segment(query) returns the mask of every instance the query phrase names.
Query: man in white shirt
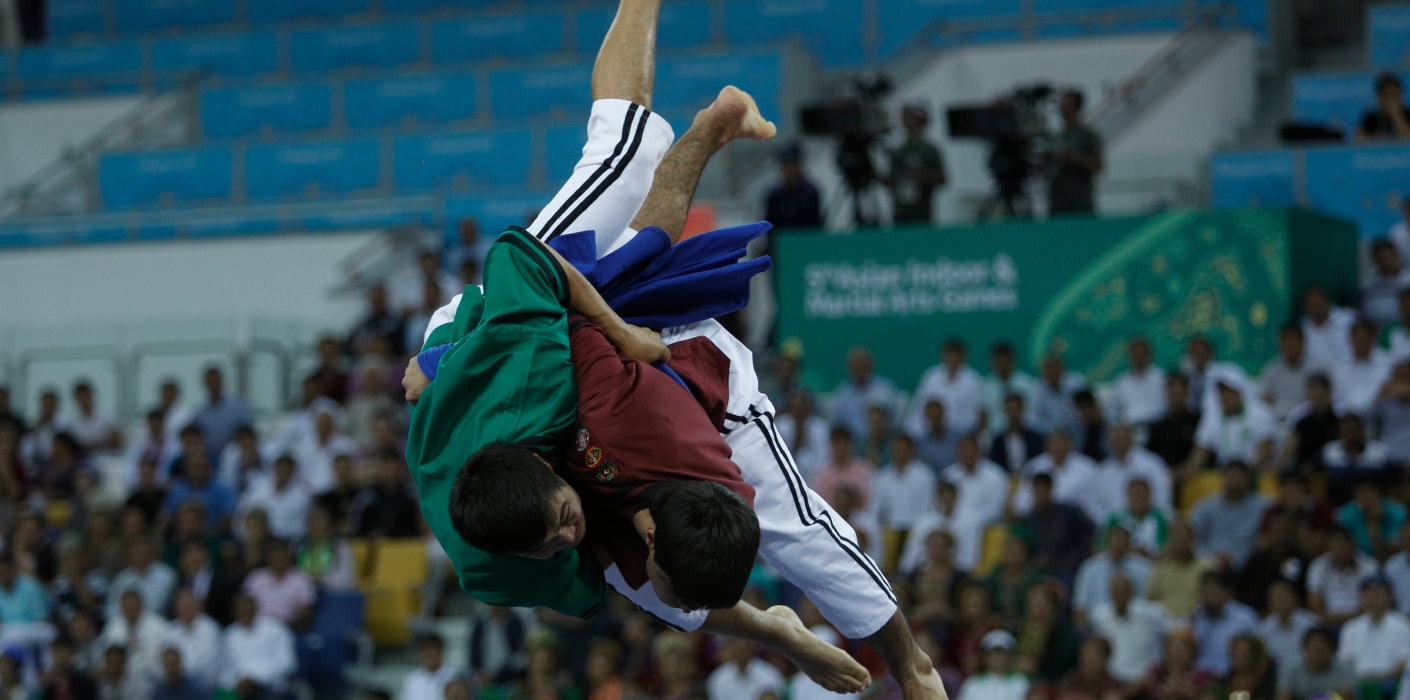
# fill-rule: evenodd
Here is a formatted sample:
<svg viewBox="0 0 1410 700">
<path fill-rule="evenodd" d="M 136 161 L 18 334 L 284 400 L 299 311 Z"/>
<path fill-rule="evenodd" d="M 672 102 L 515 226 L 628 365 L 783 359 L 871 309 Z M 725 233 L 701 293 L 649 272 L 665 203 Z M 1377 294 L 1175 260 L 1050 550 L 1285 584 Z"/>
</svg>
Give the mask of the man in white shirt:
<svg viewBox="0 0 1410 700">
<path fill-rule="evenodd" d="M 145 421 L 145 430 L 138 439 L 131 444 L 124 459 L 123 480 L 129 492 L 137 489 L 140 479 L 140 464 L 145 459 L 153 460 L 156 465 L 155 484 L 166 484 L 172 463 L 181 455 L 181 445 L 175 436 L 166 429 L 163 412 L 156 409 L 147 414 Z"/>
<path fill-rule="evenodd" d="M 180 658 L 185 675 L 194 678 L 206 687 L 214 687 L 218 679 L 219 667 L 219 650 L 221 629 L 213 619 L 203 613 L 201 602 L 189 587 L 177 591 L 173 604 L 175 615 L 162 641 L 161 648 L 177 648 L 181 654 Z"/>
<path fill-rule="evenodd" d="M 1386 581 L 1378 577 L 1370 577 L 1361 582 L 1361 607 L 1363 614 L 1350 620 L 1341 627 L 1337 658 L 1350 664 L 1357 677 L 1364 681 L 1377 679 L 1388 686 L 1394 683 L 1406 669 L 1410 656 L 1410 623 L 1405 616 L 1391 608 L 1391 592 Z"/>
<path fill-rule="evenodd" d="M 1011 344 L 1001 341 L 993 346 L 990 355 L 990 365 L 991 375 L 984 378 L 981 390 L 981 399 L 986 418 L 986 428 L 990 434 L 1001 433 L 1007 429 L 1009 420 L 1004 410 L 1004 400 L 1011 395 L 1022 396 L 1026 404 L 1038 381 L 1033 376 L 1016 369 L 1016 352 Z"/>
<path fill-rule="evenodd" d="M 1136 335 L 1128 341 L 1129 368 L 1118 376 L 1111 388 L 1110 417 L 1113 422 L 1135 425 L 1146 425 L 1157 421 L 1164 415 L 1166 408 L 1165 384 L 1166 376 L 1163 370 L 1152 366 L 1152 351 L 1148 339 Z"/>
<path fill-rule="evenodd" d="M 85 380 L 80 380 L 74 384 L 72 396 L 75 402 L 75 411 L 62 421 L 62 430 L 71 434 L 85 450 L 99 450 L 116 449 L 122 446 L 122 436 L 115 417 L 96 408 L 92 386 Z"/>
<path fill-rule="evenodd" d="M 1013 508 L 1018 515 L 1025 516 L 1033 509 L 1032 479 L 1036 474 L 1049 473 L 1053 481 L 1053 501 L 1079 507 L 1095 522 L 1102 509 L 1099 491 L 1096 487 L 1097 469 L 1096 463 L 1088 457 L 1072 450 L 1071 439 L 1065 430 L 1057 429 L 1047 437 L 1047 451 L 1029 461 L 1022 471 L 1018 488 L 1014 495 Z"/>
<path fill-rule="evenodd" d="M 1406 521 L 1400 529 L 1399 536 L 1400 552 L 1387 559 L 1383 567 L 1383 574 L 1390 583 L 1398 609 L 1403 613 L 1410 615 L 1410 521 Z"/>
<path fill-rule="evenodd" d="M 1106 547 L 1104 551 L 1088 559 L 1079 567 L 1075 581 L 1072 600 L 1075 622 L 1080 626 L 1085 626 L 1095 608 L 1109 599 L 1112 577 L 1117 573 L 1123 573 L 1135 588 L 1137 595 L 1143 595 L 1153 564 L 1144 557 L 1130 550 L 1130 534 L 1122 526 L 1112 526 L 1106 534 Z"/>
<path fill-rule="evenodd" d="M 144 607 L 149 610 L 158 611 L 165 610 L 177 582 L 177 575 L 170 567 L 155 558 L 155 545 L 145 537 L 138 537 L 128 543 L 127 552 L 128 566 L 113 579 L 110 589 L 107 614 L 110 619 L 119 615 L 118 594 L 128 590 L 136 590 L 142 597 Z"/>
<path fill-rule="evenodd" d="M 1332 365 L 1331 377 L 1334 401 L 1340 410 L 1363 414 L 1369 410 L 1379 395 L 1382 387 L 1390 377 L 1394 365 L 1389 355 L 1375 346 L 1375 327 L 1366 322 L 1355 322 L 1350 332 L 1351 357 Z"/>
<path fill-rule="evenodd" d="M 1321 286 L 1313 285 L 1307 288 L 1303 295 L 1304 317 L 1301 322 L 1308 359 L 1317 366 L 1332 367 L 1351 357 L 1350 330 L 1355 320 L 1355 312 L 1347 308 L 1333 306 L 1326 292 Z"/>
<path fill-rule="evenodd" d="M 825 419 L 815 413 L 812 395 L 804 390 L 789 393 L 785 410 L 777 416 L 776 428 L 789 449 L 800 472 L 807 483 L 813 483 L 817 473 L 826 466 L 830 453 L 830 427 Z"/>
<path fill-rule="evenodd" d="M 967 364 L 967 349 L 963 342 L 957 339 L 950 339 L 944 343 L 941 363 L 926 370 L 922 376 L 912 399 L 905 425 L 906 431 L 918 440 L 928 429 L 925 419 L 925 405 L 932 400 L 938 400 L 944 405 L 948 429 L 963 435 L 978 430 L 981 426 L 982 405 L 981 401 L 982 381 L 980 375 Z"/>
<path fill-rule="evenodd" d="M 258 435 L 252 426 L 243 426 L 236 430 L 234 439 L 221 452 L 216 478 L 238 494 L 244 492 L 252 482 L 268 473 L 271 461 L 262 448 Z"/>
<path fill-rule="evenodd" d="M 1195 448 L 1185 469 L 1189 474 L 1212 462 L 1223 465 L 1236 460 L 1259 469 L 1273 457 L 1273 442 L 1277 434 L 1277 427 L 1270 413 L 1255 399 L 1251 399 L 1242 378 L 1231 374 L 1217 374 L 1214 380 L 1218 394 L 1217 409 L 1204 412 L 1196 430 Z"/>
<path fill-rule="evenodd" d="M 170 436 L 177 437 L 182 429 L 189 425 L 194 415 L 194 411 L 180 401 L 181 390 L 179 381 L 173 377 L 168 377 L 162 381 L 159 391 L 159 402 L 156 410 L 163 412 L 163 421 Z"/>
<path fill-rule="evenodd" d="M 908 435 L 899 432 L 892 440 L 891 449 L 892 462 L 879 470 L 873 480 L 872 509 L 884 530 L 885 545 L 884 570 L 895 571 L 908 533 L 924 514 L 935 509 L 936 478 L 930 468 L 914 458 L 913 440 Z"/>
<path fill-rule="evenodd" d="M 1001 467 L 981 456 L 977 438 L 972 434 L 960 438 L 956 450 L 956 461 L 942 472 L 942 479 L 955 485 L 958 490 L 958 510 L 969 515 L 975 520 L 986 525 L 1002 518 L 1006 507 L 1010 488 L 1009 478 Z"/>
<path fill-rule="evenodd" d="M 256 615 L 256 602 L 247 595 L 242 594 L 235 599 L 235 621 L 223 631 L 222 644 L 225 654 L 219 684 L 221 688 L 235 690 L 247 699 L 264 692 L 284 693 L 297 666 L 293 635 L 283 623 L 276 619 Z"/>
<path fill-rule="evenodd" d="M 1286 421 L 1293 410 L 1304 403 L 1306 381 L 1314 372 L 1325 371 L 1325 368 L 1313 367 L 1307 360 L 1301 326 L 1291 324 L 1281 327 L 1279 334 L 1279 354 L 1265 364 L 1258 378 L 1259 397 L 1269 405 L 1276 421 Z"/>
<path fill-rule="evenodd" d="M 295 449 L 301 480 L 317 494 L 332 489 L 335 479 L 332 464 L 334 458 L 340 455 L 355 455 L 358 451 L 356 443 L 348 436 L 338 431 L 335 420 L 335 411 L 320 408 L 314 419 L 314 432 Z"/>
<path fill-rule="evenodd" d="M 1110 578 L 1110 598 L 1094 607 L 1090 615 L 1093 632 L 1111 642 L 1112 655 L 1108 662 L 1108 672 L 1115 678 L 1125 683 L 1134 683 L 1141 680 L 1161 660 L 1163 640 L 1175 625 L 1162 604 L 1135 596 L 1133 583 L 1124 573 L 1116 572 Z"/>
<path fill-rule="evenodd" d="M 929 535 L 937 531 L 949 532 L 955 543 L 954 563 L 960 570 L 971 571 L 977 566 L 981 554 L 983 534 L 986 523 L 979 521 L 972 512 L 967 512 L 959 508 L 956 485 L 949 482 L 941 482 L 936 490 L 937 508 L 922 515 L 912 527 L 907 538 L 898 570 L 903 576 L 910 576 L 926 560 Z"/>
<path fill-rule="evenodd" d="M 1324 624 L 1331 625 L 1341 624 L 1357 614 L 1361 601 L 1361 584 L 1367 578 L 1376 574 L 1378 567 L 1376 560 L 1358 549 L 1351 533 L 1343 528 L 1335 526 L 1328 535 L 1327 552 L 1313 560 L 1308 567 L 1307 584 L 1310 608 L 1322 618 Z"/>
<path fill-rule="evenodd" d="M 1406 264 L 1410 264 L 1410 197 L 1402 197 L 1403 218 L 1391 226 L 1387 233 L 1387 238 L 1394 244 L 1402 259 Z"/>
<path fill-rule="evenodd" d="M 779 698 L 785 685 L 785 678 L 776 668 L 756 656 L 753 643 L 742 639 L 730 637 L 723 639 L 716 656 L 722 664 L 712 672 L 705 683 L 709 700 L 757 700 L 767 692 Z"/>
<path fill-rule="evenodd" d="M 252 510 L 261 509 L 267 513 L 270 532 L 276 537 L 293 540 L 302 539 L 306 531 L 307 516 L 312 497 L 309 487 L 295 478 L 295 463 L 291 457 L 284 455 L 274 461 L 273 474 L 257 478 L 241 498 L 236 510 L 235 522 L 240 530 L 247 514 Z"/>
<path fill-rule="evenodd" d="M 1153 505 L 1168 515 L 1173 514 L 1172 487 L 1169 469 L 1159 457 L 1145 449 L 1136 445 L 1133 429 L 1128 425 L 1114 425 L 1108 432 L 1109 455 L 1097 469 L 1096 486 L 1101 489 L 1100 503 L 1103 510 L 1093 522 L 1104 523 L 1113 514 L 1125 511 L 1128 507 L 1127 498 L 1129 484 L 1134 480 L 1144 481 L 1150 488 Z"/>
<path fill-rule="evenodd" d="M 1278 578 L 1270 585 L 1268 593 L 1269 614 L 1259 623 L 1258 634 L 1262 640 L 1268 653 L 1280 669 L 1297 664 L 1302 658 L 1302 642 L 1306 632 L 1319 626 L 1319 620 L 1315 614 L 1299 607 L 1296 588 L 1288 579 Z"/>
<path fill-rule="evenodd" d="M 127 663 L 133 669 L 140 672 L 153 681 L 160 677 L 160 653 L 168 628 L 166 621 L 155 612 L 145 609 L 142 596 L 135 591 L 127 590 L 119 596 L 119 614 L 108 619 L 98 643 L 100 647 L 123 646 L 127 651 Z"/>
<path fill-rule="evenodd" d="M 1361 311 L 1365 318 L 1378 325 L 1389 323 L 1399 319 L 1398 296 L 1400 291 L 1410 285 L 1410 271 L 1406 267 L 1393 243 L 1385 239 L 1374 241 L 1370 249 L 1373 267 L 1369 278 L 1361 283 Z"/>
<path fill-rule="evenodd" d="M 431 634 L 420 637 L 416 642 L 419 666 L 408 674 L 404 680 L 400 700 L 445 700 L 445 688 L 448 683 L 459 675 L 456 669 L 444 663 L 444 642 L 439 636 Z"/>
</svg>

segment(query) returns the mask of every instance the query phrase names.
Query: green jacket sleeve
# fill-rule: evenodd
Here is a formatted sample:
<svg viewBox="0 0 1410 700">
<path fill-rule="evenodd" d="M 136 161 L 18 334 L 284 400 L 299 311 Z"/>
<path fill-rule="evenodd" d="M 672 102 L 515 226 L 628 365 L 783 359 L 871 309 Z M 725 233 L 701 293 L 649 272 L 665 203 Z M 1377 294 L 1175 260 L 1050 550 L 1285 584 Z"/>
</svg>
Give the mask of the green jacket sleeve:
<svg viewBox="0 0 1410 700">
<path fill-rule="evenodd" d="M 408 466 L 417 485 L 423 515 L 455 566 L 463 589 L 485 603 L 514 607 L 547 607 L 572 616 L 589 616 L 605 598 L 605 584 L 596 562 L 572 549 L 547 560 L 491 555 L 470 546 L 456 533 L 449 514 L 450 494 L 456 477 L 468 459 L 485 444 L 506 442 L 549 451 L 564 441 L 576 417 L 576 393 L 567 329 L 568 286 L 564 272 L 538 241 L 522 231 L 508 231 L 495 242 L 486 258 L 484 296 L 464 296 L 454 321 L 437 329 L 430 341 L 456 343 L 441 359 L 436 379 L 424 391 L 412 413 L 407 450 Z"/>
</svg>

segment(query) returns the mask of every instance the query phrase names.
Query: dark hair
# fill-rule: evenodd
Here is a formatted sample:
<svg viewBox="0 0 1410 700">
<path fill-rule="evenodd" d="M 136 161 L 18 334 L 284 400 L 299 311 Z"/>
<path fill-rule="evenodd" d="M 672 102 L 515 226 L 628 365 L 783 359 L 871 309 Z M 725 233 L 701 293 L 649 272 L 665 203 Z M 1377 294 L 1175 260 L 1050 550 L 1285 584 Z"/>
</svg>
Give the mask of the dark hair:
<svg viewBox="0 0 1410 700">
<path fill-rule="evenodd" d="M 1398 252 L 1393 242 L 1386 238 L 1380 238 L 1371 243 L 1370 249 L 1372 253 L 1378 252 L 1382 250 L 1388 250 L 1391 252 Z"/>
<path fill-rule="evenodd" d="M 179 436 L 183 437 L 190 435 L 204 436 L 203 430 L 196 423 L 191 423 L 182 428 L 179 432 Z"/>
<path fill-rule="evenodd" d="M 444 640 L 439 634 L 427 633 L 418 636 L 415 642 L 415 646 L 419 648 L 428 645 L 434 646 L 440 649 L 444 649 Z"/>
<path fill-rule="evenodd" d="M 1295 323 L 1289 323 L 1280 327 L 1279 331 L 1280 335 L 1294 335 L 1300 338 L 1304 338 L 1304 333 L 1300 325 Z"/>
<path fill-rule="evenodd" d="M 1315 373 L 1308 376 L 1304 383 L 1308 385 L 1318 384 L 1324 390 L 1330 391 L 1330 381 L 1327 375 L 1323 373 Z"/>
<path fill-rule="evenodd" d="M 391 696 L 389 692 L 381 689 L 373 689 L 366 692 L 366 700 L 391 700 Z"/>
<path fill-rule="evenodd" d="M 841 439 L 852 440 L 852 435 L 850 430 L 842 426 L 834 426 L 830 433 L 830 439 L 833 440 Z"/>
<path fill-rule="evenodd" d="M 1168 375 L 1166 379 L 1167 385 L 1172 384 L 1180 384 L 1188 389 L 1190 385 L 1189 377 L 1182 373 L 1175 372 Z"/>
<path fill-rule="evenodd" d="M 1065 98 L 1073 100 L 1074 106 L 1078 111 L 1083 109 L 1085 102 L 1085 98 L 1083 92 L 1076 90 L 1069 90 L 1064 95 Z"/>
<path fill-rule="evenodd" d="M 1235 574 L 1231 569 L 1224 568 L 1207 571 L 1200 578 L 1201 583 L 1213 582 L 1225 590 L 1233 591 L 1235 584 Z"/>
<path fill-rule="evenodd" d="M 1000 341 L 995 342 L 991 349 L 991 355 L 1004 355 L 1013 356 L 1017 354 L 1012 344 L 1007 341 L 1000 340 Z"/>
<path fill-rule="evenodd" d="M 235 430 L 234 435 L 235 437 L 250 436 L 258 436 L 255 430 L 250 424 L 245 424 L 240 426 Z"/>
<path fill-rule="evenodd" d="M 1051 475 L 1045 472 L 1037 474 L 1032 478 L 1031 485 L 1034 487 L 1042 486 L 1051 489 L 1053 486 L 1053 479 Z"/>
<path fill-rule="evenodd" d="M 531 552 L 543 544 L 550 534 L 551 498 L 565 484 L 530 449 L 505 443 L 493 443 L 482 448 L 470 457 L 456 478 L 451 495 L 449 509 L 452 523 L 459 535 L 472 546 L 488 553 L 498 555 Z"/>
<path fill-rule="evenodd" d="M 945 351 L 956 350 L 962 352 L 967 352 L 967 346 L 963 339 L 956 337 L 952 337 L 946 340 L 945 340 L 942 346 L 942 352 Z"/>
<path fill-rule="evenodd" d="M 1383 71 L 1377 75 L 1375 83 L 1375 90 L 1377 94 L 1389 86 L 1402 87 L 1401 79 L 1395 73 L 1388 71 Z"/>
<path fill-rule="evenodd" d="M 1313 638 L 1320 638 L 1331 647 L 1335 650 L 1336 646 L 1335 641 L 1331 633 L 1325 628 L 1318 626 L 1309 629 L 1305 632 L 1300 643 L 1305 647 Z"/>
<path fill-rule="evenodd" d="M 1072 400 L 1076 405 L 1096 405 L 1096 399 L 1093 393 L 1088 390 L 1084 389 L 1075 393 Z"/>
<path fill-rule="evenodd" d="M 158 419 L 164 421 L 165 417 L 165 413 L 160 410 L 151 410 L 146 414 L 145 419 L 150 420 Z"/>
<path fill-rule="evenodd" d="M 670 579 L 672 588 L 682 605 L 690 609 L 724 609 L 732 607 L 741 599 L 758 552 L 760 531 L 757 517 L 752 509 L 742 498 L 720 484 L 704 481 L 669 481 L 654 485 L 649 491 L 651 515 L 655 522 L 654 550 L 656 563 Z"/>
</svg>

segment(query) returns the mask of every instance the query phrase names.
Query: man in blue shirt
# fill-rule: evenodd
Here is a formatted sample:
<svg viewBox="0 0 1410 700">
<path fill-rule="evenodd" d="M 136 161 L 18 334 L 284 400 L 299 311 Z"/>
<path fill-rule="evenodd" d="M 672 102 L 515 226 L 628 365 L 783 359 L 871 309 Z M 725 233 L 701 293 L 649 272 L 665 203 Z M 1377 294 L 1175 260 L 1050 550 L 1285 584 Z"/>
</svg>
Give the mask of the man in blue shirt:
<svg viewBox="0 0 1410 700">
<path fill-rule="evenodd" d="M 207 450 L 210 454 L 219 454 L 224 447 L 233 440 L 236 430 L 242 426 L 252 424 L 254 417 L 250 409 L 243 399 L 235 396 L 226 396 L 223 390 L 223 374 L 218 367 L 212 366 L 205 369 L 204 382 L 210 402 L 197 412 L 191 423 L 202 428 Z"/>
<path fill-rule="evenodd" d="M 44 621 L 48 617 L 49 607 L 47 598 L 43 589 L 37 581 L 30 576 L 18 573 L 13 557 L 8 553 L 0 556 L 0 623 L 6 624 Z"/>
<path fill-rule="evenodd" d="M 889 414 L 897 410 L 898 396 L 894 383 L 888 379 L 875 374 L 875 363 L 870 349 L 864 346 L 857 346 L 850 350 L 847 357 L 847 371 L 850 379 L 835 391 L 832 418 L 832 425 L 847 428 L 853 436 L 860 438 L 867 435 L 870 427 L 867 414 L 869 408 L 874 405 L 883 406 Z"/>
<path fill-rule="evenodd" d="M 1251 608 L 1233 600 L 1233 580 L 1232 571 L 1210 571 L 1202 577 L 1200 587 L 1201 604 L 1192 615 L 1191 626 L 1198 642 L 1197 668 L 1221 677 L 1227 674 L 1230 668 L 1230 644 L 1234 637 L 1242 633 L 1256 634 L 1259 621 L 1257 614 Z"/>
<path fill-rule="evenodd" d="M 237 504 L 237 496 L 227 485 L 212 478 L 212 471 L 209 459 L 204 453 L 198 451 L 189 455 L 185 463 L 183 476 L 172 483 L 163 506 L 167 516 L 174 516 L 178 508 L 188 501 L 195 500 L 204 506 L 209 526 L 222 533 L 229 532 L 231 517 Z"/>
<path fill-rule="evenodd" d="M 183 668 L 180 649 L 169 646 L 162 651 L 161 661 L 163 680 L 153 690 L 150 700 L 212 700 L 212 690 L 187 674 Z"/>
</svg>

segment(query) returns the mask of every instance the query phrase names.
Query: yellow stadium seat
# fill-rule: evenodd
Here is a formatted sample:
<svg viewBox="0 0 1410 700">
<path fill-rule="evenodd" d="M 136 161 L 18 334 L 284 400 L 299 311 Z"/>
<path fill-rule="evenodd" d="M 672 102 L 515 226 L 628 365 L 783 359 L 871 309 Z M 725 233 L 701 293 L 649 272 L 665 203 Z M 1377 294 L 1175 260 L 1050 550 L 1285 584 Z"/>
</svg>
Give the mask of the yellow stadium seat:
<svg viewBox="0 0 1410 700">
<path fill-rule="evenodd" d="M 1194 505 L 1201 499 L 1222 489 L 1223 483 L 1222 473 L 1214 470 L 1201 470 L 1193 476 L 1185 480 L 1181 488 L 1180 503 L 1180 512 L 1187 516 Z"/>
<path fill-rule="evenodd" d="M 417 587 L 423 584 L 428 577 L 429 569 L 425 543 L 418 538 L 379 540 L 375 546 L 371 583 L 376 586 L 397 587 Z"/>
<path fill-rule="evenodd" d="M 1279 486 L 1278 475 L 1271 473 L 1264 473 L 1260 475 L 1258 482 L 1258 490 L 1261 494 L 1270 498 L 1277 497 L 1279 490 Z"/>
<path fill-rule="evenodd" d="M 51 500 L 47 502 L 45 512 L 47 522 L 52 526 L 61 528 L 66 527 L 70 519 L 72 510 L 71 503 L 66 500 Z"/>
<path fill-rule="evenodd" d="M 987 574 L 998 564 L 1002 557 L 1003 548 L 1008 536 L 1009 530 L 1008 526 L 1004 524 L 994 524 L 987 527 L 984 534 L 983 547 L 980 563 L 977 568 L 979 574 Z"/>
<path fill-rule="evenodd" d="M 365 593 L 366 628 L 369 635 L 376 644 L 394 646 L 408 644 L 412 638 L 409 622 L 420 610 L 420 595 L 415 589 L 378 587 Z"/>
<path fill-rule="evenodd" d="M 356 577 L 360 587 L 371 578 L 371 560 L 372 544 L 367 538 L 349 539 L 349 544 L 354 557 Z"/>
</svg>

